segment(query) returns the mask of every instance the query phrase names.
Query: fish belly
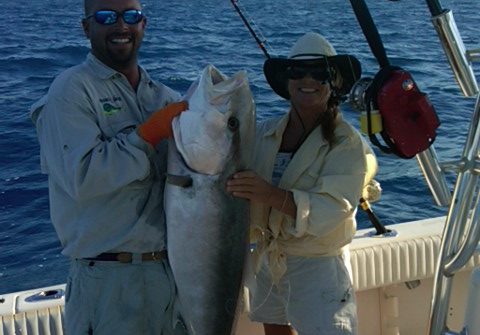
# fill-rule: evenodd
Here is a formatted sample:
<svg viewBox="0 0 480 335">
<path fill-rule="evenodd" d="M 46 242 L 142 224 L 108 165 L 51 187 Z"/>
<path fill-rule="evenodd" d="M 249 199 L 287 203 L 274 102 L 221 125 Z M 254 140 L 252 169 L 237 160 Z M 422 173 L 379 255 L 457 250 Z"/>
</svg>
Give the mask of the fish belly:
<svg viewBox="0 0 480 335">
<path fill-rule="evenodd" d="M 242 279 L 245 257 L 248 250 L 248 203 L 244 200 L 233 197 L 225 192 L 225 185 L 229 168 L 221 174 L 215 175 L 196 174 L 188 169 L 171 143 L 169 150 L 168 175 L 189 176 L 192 182 L 182 185 L 172 184 L 167 181 L 166 187 L 165 207 L 167 218 L 167 236 L 169 257 L 176 284 L 182 318 L 191 335 L 229 335 L 233 333 L 239 297 L 242 285 Z"/>
</svg>

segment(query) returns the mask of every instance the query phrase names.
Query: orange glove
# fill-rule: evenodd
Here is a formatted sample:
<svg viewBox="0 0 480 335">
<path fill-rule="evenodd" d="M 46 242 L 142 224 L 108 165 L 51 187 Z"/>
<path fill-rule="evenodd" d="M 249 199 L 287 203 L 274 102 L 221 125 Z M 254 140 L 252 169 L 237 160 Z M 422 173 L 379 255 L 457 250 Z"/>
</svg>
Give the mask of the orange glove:
<svg viewBox="0 0 480 335">
<path fill-rule="evenodd" d="M 172 103 L 161 109 L 153 113 L 150 118 L 138 127 L 138 132 L 140 136 L 146 141 L 150 143 L 155 146 L 163 139 L 168 138 L 173 136 L 171 123 L 173 119 L 182 112 L 188 108 L 188 104 L 185 100 L 180 102 Z"/>
</svg>

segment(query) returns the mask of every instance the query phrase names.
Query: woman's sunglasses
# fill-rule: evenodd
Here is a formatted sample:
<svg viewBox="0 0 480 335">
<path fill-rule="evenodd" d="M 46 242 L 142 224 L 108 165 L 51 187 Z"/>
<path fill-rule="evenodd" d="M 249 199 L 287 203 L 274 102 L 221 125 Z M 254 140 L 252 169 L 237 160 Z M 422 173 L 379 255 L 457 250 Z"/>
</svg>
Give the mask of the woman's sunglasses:
<svg viewBox="0 0 480 335">
<path fill-rule="evenodd" d="M 318 81 L 326 83 L 331 79 L 331 75 L 329 69 L 326 67 L 307 67 L 295 66 L 291 66 L 286 69 L 285 74 L 288 79 L 298 80 L 304 78 L 309 74 L 312 78 Z"/>
<path fill-rule="evenodd" d="M 102 25 L 113 25 L 118 21 L 118 17 L 121 15 L 124 22 L 127 24 L 133 25 L 138 23 L 143 20 L 144 16 L 141 10 L 130 9 L 124 11 L 120 13 L 113 10 L 100 10 L 91 15 L 87 16 L 86 19 L 94 17 L 96 22 Z"/>
</svg>

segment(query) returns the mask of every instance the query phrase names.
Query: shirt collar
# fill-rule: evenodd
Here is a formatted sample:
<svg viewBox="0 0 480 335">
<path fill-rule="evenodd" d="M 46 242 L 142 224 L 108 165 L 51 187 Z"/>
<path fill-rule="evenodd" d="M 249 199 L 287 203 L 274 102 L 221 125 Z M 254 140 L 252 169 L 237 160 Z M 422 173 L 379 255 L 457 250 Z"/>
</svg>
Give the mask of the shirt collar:
<svg viewBox="0 0 480 335">
<path fill-rule="evenodd" d="M 278 136 L 283 136 L 283 133 L 288 123 L 289 117 L 289 113 L 286 113 L 285 115 L 277 119 L 273 127 L 270 128 L 266 131 L 264 135 L 266 137 L 271 136 L 280 137 Z"/>
<path fill-rule="evenodd" d="M 102 62 L 90 52 L 87 56 L 86 62 L 92 69 L 94 74 L 98 76 L 101 79 L 108 79 L 120 75 L 124 75 L 109 67 Z M 147 72 L 143 68 L 142 66 L 138 65 L 140 73 L 140 81 L 141 81 L 147 84 L 150 83 L 151 79 Z"/>
<path fill-rule="evenodd" d="M 278 139 L 282 137 L 289 120 L 289 113 L 286 113 L 285 115 L 275 120 L 274 126 L 269 128 L 264 134 L 263 137 L 268 137 L 272 136 Z M 324 138 L 321 126 L 317 126 L 310 134 L 305 141 L 309 138 L 315 138 L 315 141 L 317 141 L 318 145 L 321 145 L 328 142 Z M 337 115 L 337 126 L 335 131 L 336 135 L 343 135 L 344 131 L 343 127 L 339 126 L 343 124 L 343 117 L 340 111 Z"/>
<path fill-rule="evenodd" d="M 103 63 L 90 52 L 87 56 L 86 62 L 92 69 L 94 74 L 97 76 L 101 79 L 107 79 L 115 75 L 117 72 Z"/>
</svg>

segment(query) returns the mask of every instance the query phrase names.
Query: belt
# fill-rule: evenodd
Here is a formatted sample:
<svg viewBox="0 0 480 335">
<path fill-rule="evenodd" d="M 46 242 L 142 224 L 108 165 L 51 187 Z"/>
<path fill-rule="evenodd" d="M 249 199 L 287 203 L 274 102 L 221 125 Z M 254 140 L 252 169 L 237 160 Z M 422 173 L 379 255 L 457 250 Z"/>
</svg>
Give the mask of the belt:
<svg viewBox="0 0 480 335">
<path fill-rule="evenodd" d="M 140 263 L 144 261 L 157 261 L 166 258 L 167 254 L 166 250 L 161 251 L 157 251 L 145 253 L 140 254 L 140 253 L 121 252 L 117 253 L 102 253 L 95 257 L 89 258 L 84 258 L 85 260 L 98 261 L 116 261 L 122 263 Z"/>
</svg>

